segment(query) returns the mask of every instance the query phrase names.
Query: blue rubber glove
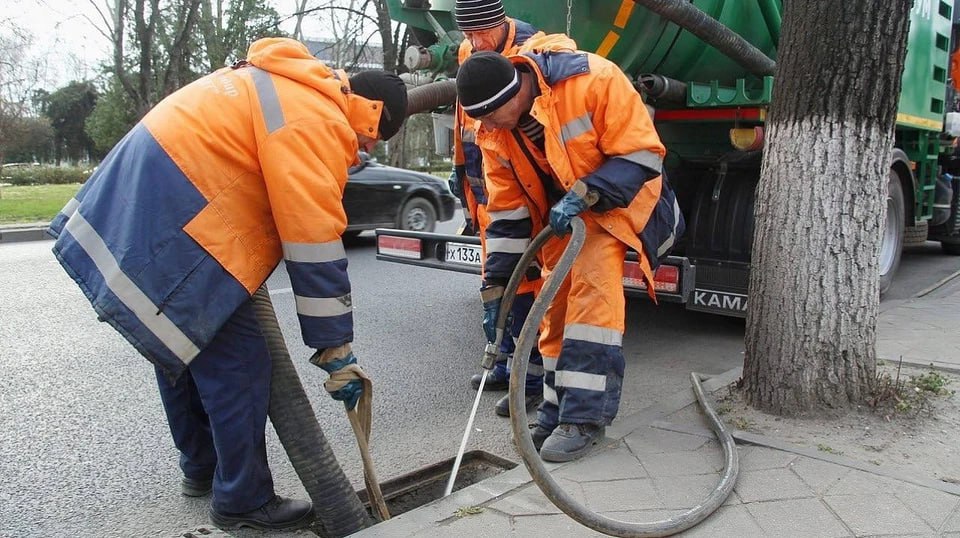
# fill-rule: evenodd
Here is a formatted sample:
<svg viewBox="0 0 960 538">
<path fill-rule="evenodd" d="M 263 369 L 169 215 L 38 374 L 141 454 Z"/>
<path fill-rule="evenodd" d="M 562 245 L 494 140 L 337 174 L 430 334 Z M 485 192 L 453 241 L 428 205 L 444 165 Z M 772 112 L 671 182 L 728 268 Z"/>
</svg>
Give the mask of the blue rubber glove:
<svg viewBox="0 0 960 538">
<path fill-rule="evenodd" d="M 484 314 L 483 319 L 483 329 L 488 342 L 492 343 L 496 341 L 496 324 L 499 316 L 504 287 L 495 285 L 496 286 L 486 286 L 481 289 L 481 299 L 483 303 Z"/>
<path fill-rule="evenodd" d="M 551 227 L 558 236 L 562 237 L 571 231 L 571 220 L 587 209 L 589 205 L 586 199 L 572 190 L 566 193 L 561 200 L 552 207 L 549 213 L 549 222 Z"/>
<path fill-rule="evenodd" d="M 328 393 L 332 398 L 343 402 L 347 410 L 351 410 L 355 408 L 363 392 L 363 385 L 361 379 L 352 379 L 338 389 Z M 357 364 L 357 360 L 355 356 L 351 351 L 344 357 L 324 362 L 320 362 L 319 358 L 322 352 L 318 351 L 309 361 L 319 366 L 327 372 L 332 375 L 336 372 L 350 365 Z"/>
</svg>

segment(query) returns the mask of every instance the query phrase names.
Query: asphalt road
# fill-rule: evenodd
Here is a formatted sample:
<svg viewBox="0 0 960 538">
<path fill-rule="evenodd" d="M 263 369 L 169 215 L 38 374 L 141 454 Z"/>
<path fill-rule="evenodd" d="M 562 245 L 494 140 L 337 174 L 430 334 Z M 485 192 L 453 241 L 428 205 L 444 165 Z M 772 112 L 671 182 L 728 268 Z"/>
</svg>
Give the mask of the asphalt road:
<svg viewBox="0 0 960 538">
<path fill-rule="evenodd" d="M 151 368 L 117 333 L 97 319 L 85 298 L 53 259 L 49 241 L 0 244 L 0 536 L 171 536 L 207 523 L 207 501 L 180 496 L 177 454 L 170 439 Z M 355 353 L 375 382 L 373 454 L 382 482 L 455 455 L 475 392 L 468 388 L 468 377 L 477 371 L 482 343 L 477 277 L 375 261 L 372 236 L 363 236 L 348 249 L 355 307 Z M 742 363 L 743 320 L 687 312 L 677 305 L 654 306 L 643 300 L 628 304 L 625 350 L 627 366 L 621 416 L 637 411 L 687 387 L 689 371 L 718 374 Z M 281 267 L 268 283 L 290 351 L 324 431 L 347 474 L 357 489 L 362 488 L 362 474 L 352 432 L 340 404 L 331 400 L 320 386 L 327 375 L 305 361 L 311 352 L 302 344 L 287 276 Z M 958 259 L 940 255 L 936 244 L 910 251 L 890 297 L 907 298 L 958 269 Z M 493 415 L 492 406 L 501 393 L 484 394 L 469 447 L 518 461 L 510 442 L 508 421 Z M 306 497 L 272 430 L 268 428 L 269 455 L 278 494 Z M 438 231 L 451 231 L 455 225 L 448 221 Z"/>
</svg>

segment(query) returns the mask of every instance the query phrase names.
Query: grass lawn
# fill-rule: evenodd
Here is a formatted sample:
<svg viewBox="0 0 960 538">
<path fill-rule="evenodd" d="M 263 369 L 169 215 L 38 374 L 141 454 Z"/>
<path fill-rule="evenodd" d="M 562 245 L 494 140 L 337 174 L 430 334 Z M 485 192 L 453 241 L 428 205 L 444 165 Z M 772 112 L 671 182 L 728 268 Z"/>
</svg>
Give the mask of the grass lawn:
<svg viewBox="0 0 960 538">
<path fill-rule="evenodd" d="M 78 184 L 61 184 L 18 186 L 0 186 L 0 224 L 43 222 L 50 221 L 74 195 L 82 185 Z"/>
</svg>

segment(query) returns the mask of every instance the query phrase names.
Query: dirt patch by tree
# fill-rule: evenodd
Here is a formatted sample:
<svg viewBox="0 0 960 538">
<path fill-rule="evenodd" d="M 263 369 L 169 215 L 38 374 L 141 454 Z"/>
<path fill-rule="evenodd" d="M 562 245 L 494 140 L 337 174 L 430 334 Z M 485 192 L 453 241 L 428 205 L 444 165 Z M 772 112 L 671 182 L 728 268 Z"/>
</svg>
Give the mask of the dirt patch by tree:
<svg viewBox="0 0 960 538">
<path fill-rule="evenodd" d="M 960 375 L 883 363 L 878 365 L 878 390 L 870 402 L 838 417 L 796 418 L 775 417 L 753 409 L 744 403 L 741 392 L 735 384 L 714 393 L 716 410 L 729 427 L 782 440 L 796 445 L 846 457 L 887 469 L 896 470 L 960 485 L 960 393 Z"/>
</svg>

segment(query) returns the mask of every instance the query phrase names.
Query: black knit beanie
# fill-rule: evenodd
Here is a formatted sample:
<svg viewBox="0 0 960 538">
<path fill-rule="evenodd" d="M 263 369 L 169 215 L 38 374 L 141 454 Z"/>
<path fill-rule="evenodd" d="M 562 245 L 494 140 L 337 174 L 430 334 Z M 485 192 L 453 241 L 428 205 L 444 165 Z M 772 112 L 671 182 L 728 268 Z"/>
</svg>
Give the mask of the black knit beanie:
<svg viewBox="0 0 960 538">
<path fill-rule="evenodd" d="M 509 60 L 500 54 L 488 51 L 471 54 L 461 66 L 457 74 L 457 86 L 458 98 L 465 113 L 472 118 L 478 118 L 496 110 L 511 99 L 519 92 L 521 84 L 518 71 Z"/>
<path fill-rule="evenodd" d="M 395 74 L 383 70 L 375 69 L 360 72 L 350 77 L 349 81 L 352 92 L 365 98 L 384 102 L 379 122 L 379 137 L 383 140 L 388 140 L 399 131 L 407 115 L 407 92 L 405 83 Z"/>
<path fill-rule="evenodd" d="M 501 0 L 456 0 L 455 11 L 456 24 L 460 31 L 477 31 L 497 27 L 505 22 L 505 11 Z"/>
</svg>

